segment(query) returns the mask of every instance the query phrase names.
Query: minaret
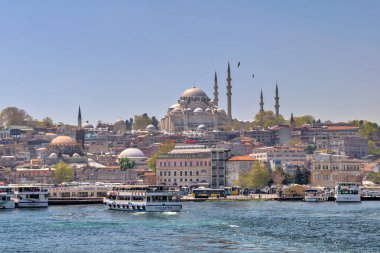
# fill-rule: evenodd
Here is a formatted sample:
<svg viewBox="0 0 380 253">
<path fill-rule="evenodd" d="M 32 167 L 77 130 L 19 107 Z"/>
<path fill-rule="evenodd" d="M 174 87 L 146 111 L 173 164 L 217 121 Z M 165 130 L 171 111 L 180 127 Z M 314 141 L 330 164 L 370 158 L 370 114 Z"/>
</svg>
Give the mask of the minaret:
<svg viewBox="0 0 380 253">
<path fill-rule="evenodd" d="M 279 102 L 278 89 L 278 85 L 276 81 L 276 89 L 275 104 L 276 116 L 277 118 L 280 114 L 279 113 L 279 106 L 280 108 Z"/>
<path fill-rule="evenodd" d="M 83 128 L 82 130 L 82 122 L 81 109 L 79 105 L 78 118 L 78 124 L 76 132 L 76 140 L 79 145 L 81 148 L 82 152 L 84 152 L 84 148 L 85 148 L 84 144 L 85 140 L 85 132 Z"/>
<path fill-rule="evenodd" d="M 260 102 L 260 113 L 263 113 L 264 111 L 264 107 L 263 94 L 261 89 Z"/>
<path fill-rule="evenodd" d="M 227 84 L 227 104 L 228 114 L 227 112 L 228 120 L 230 121 L 232 120 L 231 103 L 232 92 L 231 91 L 232 88 L 231 83 L 231 77 L 230 66 L 228 62 L 228 66 L 227 73 L 228 71 Z"/>
<path fill-rule="evenodd" d="M 81 130 L 82 128 L 82 122 L 81 109 L 79 105 L 78 118 L 78 130 Z"/>
<path fill-rule="evenodd" d="M 217 75 L 215 71 L 214 84 L 214 103 L 217 108 L 218 106 L 218 101 L 219 103 L 218 94 L 218 88 Z"/>
<path fill-rule="evenodd" d="M 293 113 L 291 113 L 290 124 L 292 127 L 295 123 L 295 122 L 294 118 Z"/>
</svg>

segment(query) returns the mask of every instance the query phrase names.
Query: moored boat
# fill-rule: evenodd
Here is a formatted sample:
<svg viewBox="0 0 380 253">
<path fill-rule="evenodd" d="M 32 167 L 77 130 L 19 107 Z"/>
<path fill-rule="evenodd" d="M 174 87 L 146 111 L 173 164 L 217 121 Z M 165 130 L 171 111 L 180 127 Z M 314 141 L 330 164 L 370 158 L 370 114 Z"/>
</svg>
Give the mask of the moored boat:
<svg viewBox="0 0 380 253">
<path fill-rule="evenodd" d="M 316 188 L 312 188 L 304 191 L 305 193 L 304 201 L 307 202 L 322 202 L 327 200 L 326 194 L 324 189 Z"/>
<path fill-rule="evenodd" d="M 0 209 L 14 209 L 15 207 L 14 195 L 13 188 L 8 186 L 0 186 Z"/>
<path fill-rule="evenodd" d="M 182 205 L 179 203 L 180 197 L 180 191 L 171 189 L 166 186 L 160 186 L 127 185 L 123 186 L 115 186 L 112 190 L 108 192 L 104 202 L 108 205 L 110 210 L 116 210 L 132 212 L 178 212 L 182 209 Z"/>
<path fill-rule="evenodd" d="M 48 189 L 47 185 L 42 185 L 33 184 L 29 185 L 10 185 L 14 190 L 15 195 L 13 199 L 14 199 L 16 206 L 17 207 L 21 208 L 40 207 L 48 207 Z"/>
<path fill-rule="evenodd" d="M 338 202 L 360 202 L 361 200 L 360 188 L 360 184 L 355 182 L 341 182 L 343 183 L 338 183 L 335 187 L 335 201 Z"/>
</svg>

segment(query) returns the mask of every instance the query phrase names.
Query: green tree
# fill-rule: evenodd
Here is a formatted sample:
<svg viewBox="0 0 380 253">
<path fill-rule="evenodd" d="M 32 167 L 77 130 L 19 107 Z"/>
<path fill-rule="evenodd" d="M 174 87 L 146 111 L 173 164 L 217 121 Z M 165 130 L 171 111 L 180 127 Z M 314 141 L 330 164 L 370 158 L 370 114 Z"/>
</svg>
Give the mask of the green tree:
<svg viewBox="0 0 380 253">
<path fill-rule="evenodd" d="M 67 164 L 61 161 L 62 162 L 57 163 L 53 168 L 55 169 L 54 173 L 54 177 L 57 184 L 59 184 L 63 182 L 69 182 L 73 181 L 74 176 L 73 169 Z"/>
<path fill-rule="evenodd" d="M 281 114 L 277 118 L 273 111 L 265 111 L 263 112 L 259 112 L 255 115 L 254 124 L 254 125 L 259 127 L 266 128 L 286 123 L 286 121 Z"/>
<path fill-rule="evenodd" d="M 266 186 L 271 179 L 271 175 L 269 170 L 261 163 L 257 161 L 255 161 L 251 169 L 248 173 L 239 175 L 238 181 L 235 183 L 244 188 L 257 189 L 261 189 Z"/>
<path fill-rule="evenodd" d="M 122 171 L 126 171 L 126 170 L 134 168 L 135 164 L 135 161 L 131 160 L 126 157 L 124 157 L 119 160 L 120 168 Z"/>
<path fill-rule="evenodd" d="M 158 126 L 159 122 L 155 116 L 152 116 L 151 120 L 151 124 L 155 126 L 156 128 L 157 130 L 158 128 Z"/>
<path fill-rule="evenodd" d="M 135 130 L 144 129 L 149 125 L 152 123 L 151 118 L 147 115 L 149 114 L 145 113 L 141 115 L 135 115 L 134 120 L 133 127 Z"/>
<path fill-rule="evenodd" d="M 282 168 L 276 168 L 272 173 L 272 177 L 271 177 L 273 182 L 276 186 L 277 189 L 280 189 L 284 182 L 286 178 L 286 176 Z"/>
<path fill-rule="evenodd" d="M 380 183 L 380 172 L 376 172 L 378 173 L 369 173 L 366 175 L 366 179 L 372 182 L 377 184 Z"/>
<path fill-rule="evenodd" d="M 316 146 L 312 144 L 308 144 L 305 149 L 306 153 L 309 154 L 313 154 L 316 149 Z"/>
<path fill-rule="evenodd" d="M 17 108 L 18 107 L 8 107 L 4 109 L 3 109 L 0 114 L 0 121 L 7 127 L 14 125 L 22 125 L 24 124 L 26 120 L 30 120 L 33 118 L 28 114 L 27 114 L 25 110 Z"/>
<path fill-rule="evenodd" d="M 310 124 L 315 121 L 315 118 L 313 116 L 309 115 L 306 115 L 302 116 L 294 117 L 295 123 L 295 125 L 296 127 L 300 127 L 305 124 Z"/>
<path fill-rule="evenodd" d="M 175 145 L 175 143 L 171 142 L 166 142 L 162 144 L 161 143 L 157 150 L 148 160 L 148 166 L 155 174 L 156 170 L 156 162 L 159 155 L 159 154 L 166 153 L 167 153 L 174 149 Z"/>
</svg>

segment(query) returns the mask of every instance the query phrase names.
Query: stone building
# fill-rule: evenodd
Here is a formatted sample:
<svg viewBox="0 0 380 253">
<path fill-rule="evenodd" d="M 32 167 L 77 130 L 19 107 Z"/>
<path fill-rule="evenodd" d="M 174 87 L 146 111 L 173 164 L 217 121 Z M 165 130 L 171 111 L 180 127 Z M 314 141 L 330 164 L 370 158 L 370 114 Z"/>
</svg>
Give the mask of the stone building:
<svg viewBox="0 0 380 253">
<path fill-rule="evenodd" d="M 351 159 L 347 156 L 327 154 L 320 153 L 315 155 L 312 161 L 311 168 L 311 184 L 314 186 L 319 186 L 328 188 L 333 189 L 338 182 L 357 182 L 361 183 L 362 180 L 361 175 L 361 170 L 363 162 L 360 160 L 355 159 Z"/>
</svg>

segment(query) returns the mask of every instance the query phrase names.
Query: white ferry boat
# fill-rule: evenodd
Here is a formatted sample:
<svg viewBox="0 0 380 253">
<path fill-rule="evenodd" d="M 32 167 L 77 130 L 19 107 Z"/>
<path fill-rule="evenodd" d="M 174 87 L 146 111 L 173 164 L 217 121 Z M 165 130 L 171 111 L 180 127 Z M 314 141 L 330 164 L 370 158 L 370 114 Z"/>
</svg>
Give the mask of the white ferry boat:
<svg viewBox="0 0 380 253">
<path fill-rule="evenodd" d="M 338 202 L 359 202 L 361 201 L 360 188 L 360 184 L 355 182 L 345 182 L 341 183 L 338 183 L 335 187 L 335 201 Z"/>
<path fill-rule="evenodd" d="M 17 207 L 21 208 L 28 207 L 26 208 L 33 207 L 48 207 L 48 187 L 45 185 L 10 185 L 14 190 L 14 194 L 15 194 L 14 198 L 16 206 Z"/>
<path fill-rule="evenodd" d="M 0 209 L 14 209 L 15 207 L 14 194 L 13 188 L 8 186 L 0 186 Z"/>
<path fill-rule="evenodd" d="M 180 191 L 171 189 L 167 186 L 160 186 L 127 185 L 123 186 L 117 186 L 113 187 L 112 191 L 109 191 L 105 200 L 105 204 L 108 205 L 111 210 L 117 210 L 133 212 L 178 212 L 182 209 L 182 205 L 179 203 L 180 197 Z"/>
<path fill-rule="evenodd" d="M 76 204 L 97 203 L 103 203 L 103 199 L 112 188 L 111 186 L 104 186 L 88 185 L 83 186 L 62 186 L 49 188 L 48 193 L 49 191 L 49 205 L 62 204 Z"/>
<path fill-rule="evenodd" d="M 327 200 L 327 197 L 325 193 L 325 189 L 316 188 L 312 188 L 304 191 L 305 193 L 304 201 L 307 202 L 322 202 Z"/>
</svg>

